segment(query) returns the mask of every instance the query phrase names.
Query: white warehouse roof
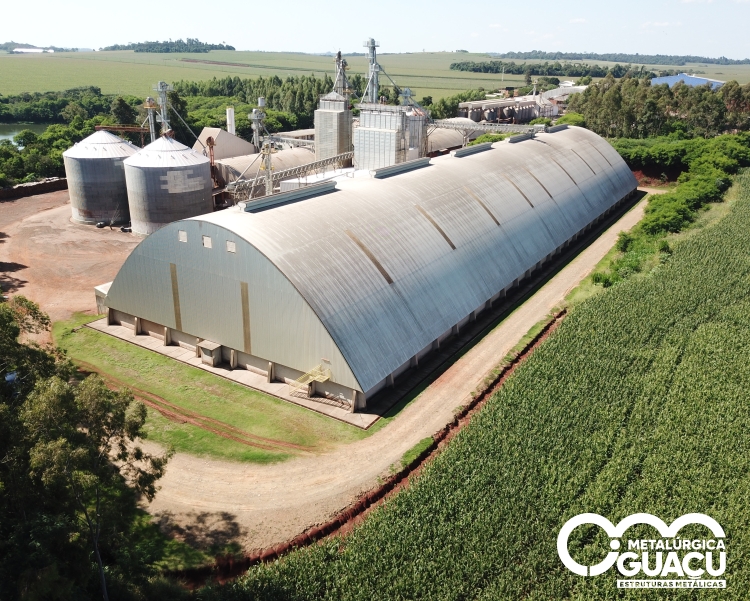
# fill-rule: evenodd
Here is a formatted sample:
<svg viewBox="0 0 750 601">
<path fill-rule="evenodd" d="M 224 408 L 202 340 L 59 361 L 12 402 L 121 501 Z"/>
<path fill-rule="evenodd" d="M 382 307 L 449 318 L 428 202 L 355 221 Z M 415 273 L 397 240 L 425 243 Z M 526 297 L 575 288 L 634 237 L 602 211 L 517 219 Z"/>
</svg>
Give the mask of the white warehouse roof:
<svg viewBox="0 0 750 601">
<path fill-rule="evenodd" d="M 490 150 L 463 157 L 444 156 L 431 160 L 430 166 L 386 178 L 342 178 L 333 192 L 255 213 L 242 212 L 238 207 L 173 223 L 146 238 L 126 261 L 108 293 L 106 303 L 113 308 L 305 372 L 326 359 L 331 363 L 334 381 L 366 393 L 377 389 L 385 378 L 560 247 L 636 188 L 635 178 L 618 154 L 606 141 L 585 129 L 569 128 L 515 144 L 497 142 Z M 214 240 L 211 249 L 200 243 L 204 235 Z"/>
</svg>

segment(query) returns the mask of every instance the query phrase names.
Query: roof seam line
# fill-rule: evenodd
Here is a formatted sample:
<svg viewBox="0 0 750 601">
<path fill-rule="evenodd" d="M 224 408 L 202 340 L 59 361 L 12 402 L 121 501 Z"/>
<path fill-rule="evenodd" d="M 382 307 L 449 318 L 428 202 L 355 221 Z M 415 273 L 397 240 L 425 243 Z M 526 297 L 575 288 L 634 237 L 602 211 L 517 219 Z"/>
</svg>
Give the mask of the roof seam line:
<svg viewBox="0 0 750 601">
<path fill-rule="evenodd" d="M 584 158 L 577 152 L 573 149 L 570 150 L 583 162 L 591 171 L 594 175 L 597 175 L 595 171 L 594 170 Z"/>
<path fill-rule="evenodd" d="M 503 174 L 503 177 L 517 190 L 531 207 L 534 208 L 534 206 L 530 200 L 517 184 L 510 179 L 507 175 Z"/>
<path fill-rule="evenodd" d="M 465 191 L 473 197 L 487 213 L 492 219 L 497 226 L 501 226 L 498 220 L 490 210 L 486 204 L 471 190 L 467 187 L 464 187 Z"/>
<path fill-rule="evenodd" d="M 437 223 L 426 211 L 426 210 L 419 205 L 414 205 L 417 209 L 434 227 L 441 235 L 453 250 L 456 250 L 456 247 L 451 240 L 444 231 Z"/>
<path fill-rule="evenodd" d="M 550 157 L 553 162 L 560 167 L 563 171 L 576 186 L 578 186 L 577 182 L 574 179 L 562 165 L 555 159 L 551 157 Z"/>
<path fill-rule="evenodd" d="M 549 197 L 551 199 L 553 199 L 553 197 L 549 191 L 535 175 L 528 169 L 524 167 L 524 170 L 538 183 Z"/>
<path fill-rule="evenodd" d="M 391 277 L 382 265 L 368 248 L 349 230 L 344 230 L 345 233 L 360 249 L 367 256 L 389 285 L 394 283 Z"/>
</svg>

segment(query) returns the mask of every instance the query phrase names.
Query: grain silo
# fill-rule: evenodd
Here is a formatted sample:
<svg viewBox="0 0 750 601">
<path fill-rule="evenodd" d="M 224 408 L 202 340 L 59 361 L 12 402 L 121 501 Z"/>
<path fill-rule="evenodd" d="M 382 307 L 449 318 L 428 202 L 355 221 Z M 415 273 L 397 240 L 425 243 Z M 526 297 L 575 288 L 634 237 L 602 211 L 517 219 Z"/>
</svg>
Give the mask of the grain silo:
<svg viewBox="0 0 750 601">
<path fill-rule="evenodd" d="M 152 233 L 171 222 L 213 211 L 212 186 L 209 158 L 165 135 L 139 151 L 124 162 L 132 232 L 145 235 Z"/>
<path fill-rule="evenodd" d="M 67 150 L 63 153 L 66 175 L 71 202 L 72 217 L 74 221 L 91 224 L 102 222 L 110 224 L 128 223 L 129 219 L 128 201 L 123 164 L 124 160 L 140 150 L 132 144 L 106 131 L 97 131 Z"/>
</svg>

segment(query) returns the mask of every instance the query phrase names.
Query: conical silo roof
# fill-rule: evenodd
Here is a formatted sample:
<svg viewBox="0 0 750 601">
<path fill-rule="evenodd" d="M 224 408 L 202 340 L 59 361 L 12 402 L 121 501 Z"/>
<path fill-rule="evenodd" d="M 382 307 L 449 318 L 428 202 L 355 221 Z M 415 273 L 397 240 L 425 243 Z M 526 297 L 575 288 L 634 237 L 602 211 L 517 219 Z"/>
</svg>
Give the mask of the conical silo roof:
<svg viewBox="0 0 750 601">
<path fill-rule="evenodd" d="M 184 145 L 170 137 L 163 136 L 145 147 L 129 158 L 125 162 L 127 166 L 146 168 L 159 168 L 198 165 L 210 162 L 208 157 Z"/>
<path fill-rule="evenodd" d="M 132 156 L 139 151 L 139 148 L 131 143 L 107 131 L 97 131 L 65 151 L 62 156 L 77 159 L 100 158 L 124 158 Z"/>
</svg>

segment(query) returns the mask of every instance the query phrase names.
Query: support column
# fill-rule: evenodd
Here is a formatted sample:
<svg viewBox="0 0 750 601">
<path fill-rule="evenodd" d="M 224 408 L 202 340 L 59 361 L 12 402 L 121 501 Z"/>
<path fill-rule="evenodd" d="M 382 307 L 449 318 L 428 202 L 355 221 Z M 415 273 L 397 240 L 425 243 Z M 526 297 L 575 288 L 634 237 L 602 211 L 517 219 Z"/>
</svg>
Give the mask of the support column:
<svg viewBox="0 0 750 601">
<path fill-rule="evenodd" d="M 476 321 L 476 311 L 472 311 L 470 314 L 470 318 L 469 321 L 472 322 Z"/>
<path fill-rule="evenodd" d="M 357 390 L 352 390 L 351 398 L 350 413 L 355 413 L 355 412 L 357 408 L 358 394 Z"/>
<path fill-rule="evenodd" d="M 316 381 L 314 380 L 308 384 L 308 397 L 313 397 L 316 393 Z"/>
<path fill-rule="evenodd" d="M 171 330 L 169 327 L 165 326 L 164 328 L 163 343 L 164 346 L 168 346 L 171 345 Z"/>
<path fill-rule="evenodd" d="M 238 364 L 237 355 L 237 351 L 234 349 L 230 349 L 230 368 L 232 369 L 236 369 Z"/>
<path fill-rule="evenodd" d="M 419 361 L 418 355 L 415 354 L 411 359 L 410 362 L 410 367 L 414 368 L 418 367 Z"/>
<path fill-rule="evenodd" d="M 268 363 L 267 376 L 267 381 L 268 383 L 272 383 L 275 379 L 275 365 L 272 361 Z"/>
<path fill-rule="evenodd" d="M 433 341 L 432 348 L 433 351 L 436 351 L 440 349 L 440 338 L 438 338 Z"/>
<path fill-rule="evenodd" d="M 386 378 L 386 386 L 390 387 L 394 387 L 395 382 L 394 378 L 393 373 L 390 373 Z"/>
<path fill-rule="evenodd" d="M 451 335 L 453 335 L 457 336 L 459 333 L 459 326 L 460 325 L 456 324 L 451 328 Z"/>
<path fill-rule="evenodd" d="M 141 318 L 135 316 L 134 321 L 134 333 L 137 337 L 141 332 Z"/>
<path fill-rule="evenodd" d="M 195 355 L 196 358 L 200 358 L 201 354 L 200 350 L 199 345 L 202 341 L 202 339 L 198 338 L 196 338 Z"/>
<path fill-rule="evenodd" d="M 107 311 L 107 325 L 113 325 L 114 323 L 114 310 L 108 306 Z"/>
</svg>

